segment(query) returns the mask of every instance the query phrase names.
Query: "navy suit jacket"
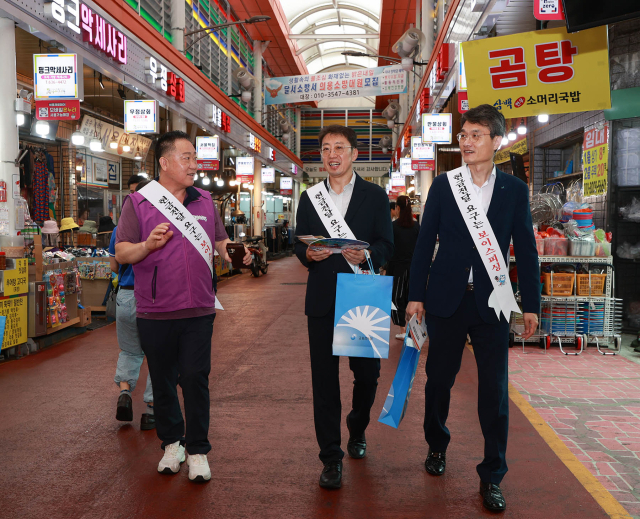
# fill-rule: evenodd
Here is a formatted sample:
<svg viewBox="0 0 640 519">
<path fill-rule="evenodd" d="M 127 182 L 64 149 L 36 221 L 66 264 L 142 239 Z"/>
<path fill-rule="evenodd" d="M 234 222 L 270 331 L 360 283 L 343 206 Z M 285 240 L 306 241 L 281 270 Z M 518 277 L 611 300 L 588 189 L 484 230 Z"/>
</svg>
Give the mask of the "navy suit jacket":
<svg viewBox="0 0 640 519">
<path fill-rule="evenodd" d="M 382 188 L 361 178 L 357 173 L 351 199 L 345 217 L 345 221 L 357 239 L 368 242 L 373 266 L 376 271 L 390 259 L 393 254 L 393 234 L 388 197 Z M 321 317 L 334 313 L 337 277 L 337 273 L 352 273 L 353 271 L 344 257 L 340 254 L 333 254 L 325 260 L 318 262 L 308 262 L 306 257 L 307 245 L 297 240 L 295 247 L 295 252 L 302 264 L 309 269 L 305 306 L 305 315 L 313 317 Z M 297 212 L 296 227 L 296 235 L 321 235 L 329 238 L 329 233 L 322 223 L 306 191 L 301 194 Z M 368 269 L 366 261 L 361 267 Z M 328 190 L 326 179 L 325 184 Z"/>
<path fill-rule="evenodd" d="M 498 323 L 495 311 L 488 306 L 488 299 L 494 288 L 457 205 L 446 174 L 442 174 L 435 178 L 429 191 L 422 218 L 420 232 L 413 258 L 410 274 L 409 301 L 423 302 L 427 313 L 444 318 L 450 317 L 459 306 L 466 290 L 471 266 L 473 270 L 474 293 L 479 312 L 483 320 L 488 323 Z M 527 185 L 516 177 L 497 170 L 493 193 L 487 216 L 504 258 L 508 262 L 510 242 L 512 238 L 517 265 L 523 312 L 538 313 L 540 308 L 540 280 L 538 257 L 529 204 L 529 193 Z M 437 237 L 439 242 L 436 258 L 432 260 Z"/>
</svg>

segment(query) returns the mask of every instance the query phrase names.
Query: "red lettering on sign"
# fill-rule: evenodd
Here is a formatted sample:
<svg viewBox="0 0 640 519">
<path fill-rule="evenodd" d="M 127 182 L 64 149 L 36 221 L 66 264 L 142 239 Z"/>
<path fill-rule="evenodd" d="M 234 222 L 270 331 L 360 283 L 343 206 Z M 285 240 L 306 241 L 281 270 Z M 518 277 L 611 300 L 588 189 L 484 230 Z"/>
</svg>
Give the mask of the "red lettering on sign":
<svg viewBox="0 0 640 519">
<path fill-rule="evenodd" d="M 524 50 L 521 46 L 515 48 L 511 48 L 489 51 L 489 59 L 509 58 L 500 60 L 500 66 L 489 67 L 493 89 L 500 89 L 527 86 L 526 67 Z"/>
</svg>

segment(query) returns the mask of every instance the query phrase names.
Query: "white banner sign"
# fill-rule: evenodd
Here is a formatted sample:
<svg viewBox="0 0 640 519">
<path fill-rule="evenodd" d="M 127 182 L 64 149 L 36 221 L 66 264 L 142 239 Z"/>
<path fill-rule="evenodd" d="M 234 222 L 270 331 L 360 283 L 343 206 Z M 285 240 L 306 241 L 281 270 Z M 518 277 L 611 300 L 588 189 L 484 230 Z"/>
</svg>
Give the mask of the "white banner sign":
<svg viewBox="0 0 640 519">
<path fill-rule="evenodd" d="M 219 160 L 219 136 L 196 136 L 196 145 L 197 159 L 204 160 Z"/>
<path fill-rule="evenodd" d="M 414 173 L 411 166 L 411 157 L 400 158 L 400 173 L 403 175 L 413 175 Z"/>
<path fill-rule="evenodd" d="M 392 66 L 298 76 L 271 78 L 264 78 L 266 105 L 302 102 L 317 100 L 371 96 L 407 93 L 407 72 L 399 65 Z"/>
<path fill-rule="evenodd" d="M 395 172 L 391 173 L 391 186 L 394 187 L 405 187 L 405 178 L 403 174 L 399 172 Z"/>
<path fill-rule="evenodd" d="M 290 177 L 281 177 L 280 180 L 280 189 L 283 190 L 292 190 L 293 188 L 293 179 Z"/>
<path fill-rule="evenodd" d="M 424 113 L 422 120 L 422 141 L 426 143 L 451 144 L 452 140 L 452 113 Z"/>
<path fill-rule="evenodd" d="M 435 148 L 434 144 L 430 143 L 422 143 L 422 137 L 418 136 L 412 136 L 411 139 L 412 150 L 411 153 L 411 158 L 415 160 L 435 160 Z"/>
<path fill-rule="evenodd" d="M 157 133 L 157 102 L 154 100 L 124 100 L 124 113 L 125 133 Z"/>
<path fill-rule="evenodd" d="M 74 99 L 78 97 L 77 76 L 77 58 L 76 54 L 33 54 L 34 72 L 34 96 L 36 100 Z"/>
<path fill-rule="evenodd" d="M 271 167 L 266 167 L 261 169 L 261 173 L 262 183 L 274 183 L 275 181 L 275 168 Z"/>
<path fill-rule="evenodd" d="M 152 141 L 142 135 L 130 134 L 125 133 L 123 128 L 115 126 L 85 114 L 79 131 L 84 134 L 86 142 L 95 137 L 101 140 L 104 153 L 112 154 L 116 156 L 120 156 L 125 158 L 134 159 L 136 153 L 139 149 L 143 162 L 149 150 Z M 114 150 L 109 144 L 113 141 L 117 142 L 117 146 Z"/>
<path fill-rule="evenodd" d="M 254 157 L 235 157 L 236 165 L 236 176 L 253 176 L 254 172 Z"/>
</svg>

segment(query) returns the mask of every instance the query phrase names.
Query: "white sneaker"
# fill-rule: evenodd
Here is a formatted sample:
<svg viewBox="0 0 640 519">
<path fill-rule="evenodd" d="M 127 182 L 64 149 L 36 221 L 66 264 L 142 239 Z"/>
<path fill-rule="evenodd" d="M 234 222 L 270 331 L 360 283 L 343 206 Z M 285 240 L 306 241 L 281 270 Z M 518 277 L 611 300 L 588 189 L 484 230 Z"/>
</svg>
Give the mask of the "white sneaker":
<svg viewBox="0 0 640 519">
<path fill-rule="evenodd" d="M 211 479 L 211 474 L 207 458 L 207 456 L 203 454 L 196 454 L 188 456 L 187 462 L 189 469 L 189 480 L 196 482 L 204 482 Z"/>
<path fill-rule="evenodd" d="M 185 449 L 178 440 L 177 442 L 166 446 L 163 458 L 160 460 L 157 471 L 164 474 L 177 474 L 180 470 L 180 464 L 185 461 Z"/>
<path fill-rule="evenodd" d="M 395 336 L 396 339 L 400 340 L 404 340 L 406 335 L 406 331 L 405 333 L 397 334 Z"/>
</svg>

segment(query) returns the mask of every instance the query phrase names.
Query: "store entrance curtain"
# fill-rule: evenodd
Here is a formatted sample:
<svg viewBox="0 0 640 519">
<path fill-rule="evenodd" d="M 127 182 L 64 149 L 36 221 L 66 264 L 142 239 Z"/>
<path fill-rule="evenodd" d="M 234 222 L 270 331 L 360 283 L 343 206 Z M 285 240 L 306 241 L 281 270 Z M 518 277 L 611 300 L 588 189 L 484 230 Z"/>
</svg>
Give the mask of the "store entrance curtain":
<svg viewBox="0 0 640 519">
<path fill-rule="evenodd" d="M 379 358 L 388 358 L 389 349 L 391 301 L 393 278 L 389 276 L 339 273 L 337 279 L 336 304 L 334 322 L 333 354 L 340 356 Z"/>
</svg>

